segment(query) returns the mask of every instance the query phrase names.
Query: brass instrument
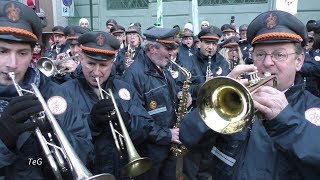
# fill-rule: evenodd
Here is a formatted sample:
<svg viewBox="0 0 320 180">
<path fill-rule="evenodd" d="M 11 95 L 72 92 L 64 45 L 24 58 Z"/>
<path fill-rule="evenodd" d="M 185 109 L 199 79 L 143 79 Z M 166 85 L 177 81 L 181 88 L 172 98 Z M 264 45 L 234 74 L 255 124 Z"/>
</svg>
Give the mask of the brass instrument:
<svg viewBox="0 0 320 180">
<path fill-rule="evenodd" d="M 130 44 L 129 43 L 127 51 L 125 53 L 125 63 L 124 61 L 125 69 L 126 69 L 132 64 L 134 60 L 133 60 L 135 52 L 134 48 L 131 48 Z"/>
<path fill-rule="evenodd" d="M 180 100 L 177 114 L 177 118 L 176 122 L 173 127 L 174 128 L 179 128 L 182 117 L 186 114 L 187 110 L 188 94 L 188 89 L 189 91 L 191 81 L 190 80 L 192 75 L 191 74 L 187 69 L 180 66 L 180 65 L 173 61 L 170 61 L 170 62 L 178 67 L 185 76 L 186 78 L 183 85 L 182 90 L 182 95 Z M 172 143 L 170 150 L 172 151 L 175 156 L 181 156 L 185 155 L 188 151 L 186 147 L 184 145 L 176 143 Z"/>
<path fill-rule="evenodd" d="M 203 84 L 198 93 L 197 104 L 199 111 L 200 115 L 207 126 L 216 132 L 223 134 L 232 134 L 241 131 L 247 127 L 252 121 L 255 111 L 251 94 L 258 88 L 265 84 L 271 80 L 273 80 L 273 86 L 276 86 L 276 75 L 270 75 L 264 78 L 259 78 L 256 72 L 246 75 L 252 78 L 251 81 L 249 78 L 249 86 L 245 87 L 244 85 L 237 81 L 231 78 L 227 77 L 216 77 Z"/>
<path fill-rule="evenodd" d="M 66 69 L 64 68 L 59 67 L 59 65 L 66 61 L 73 59 L 80 56 L 78 55 L 80 54 L 76 54 L 76 55 L 64 58 L 60 60 L 54 60 L 47 57 L 42 57 L 37 60 L 37 62 L 36 66 L 42 73 L 48 77 L 58 75 L 65 75 L 66 73 Z"/>
<path fill-rule="evenodd" d="M 206 78 L 205 82 L 207 82 L 209 80 L 212 73 L 211 69 L 212 57 L 212 53 L 213 52 L 209 51 L 208 60 L 208 65 L 206 71 Z"/>
<path fill-rule="evenodd" d="M 118 144 L 120 143 L 118 142 L 123 142 L 122 139 L 123 137 L 127 150 L 129 163 L 125 165 L 125 166 L 122 170 L 122 175 L 125 176 L 130 177 L 134 177 L 142 174 L 149 170 L 152 166 L 152 160 L 146 157 L 140 157 L 135 148 L 129 135 L 122 118 L 114 97 L 111 88 L 106 91 L 102 89 L 100 84 L 99 77 L 96 77 L 96 79 L 98 86 L 100 94 L 100 98 L 104 100 L 104 96 L 103 93 L 107 94 L 106 98 L 110 97 L 114 105 L 115 111 L 115 113 L 117 116 L 119 125 L 122 132 L 122 135 L 120 132 L 116 131 L 111 121 L 109 121 L 111 131 L 117 148 L 120 154 L 121 154 L 121 149 L 124 149 L 123 143 Z M 112 112 L 107 112 L 110 114 L 114 114 L 113 110 Z M 118 134 L 119 138 L 115 135 Z"/>
<path fill-rule="evenodd" d="M 235 68 L 235 66 L 239 65 L 238 64 L 237 61 L 237 57 L 234 56 L 230 63 L 231 68 L 230 66 L 230 68 L 231 70 Z"/>
<path fill-rule="evenodd" d="M 35 133 L 38 139 L 46 157 L 54 174 L 57 179 L 62 180 L 62 178 L 58 165 L 63 165 L 59 168 L 63 171 L 66 171 L 67 169 L 64 162 L 59 162 L 63 158 L 65 159 L 73 176 L 74 179 L 81 180 L 85 179 L 108 180 L 115 180 L 114 176 L 110 174 L 106 174 L 92 175 L 89 171 L 83 164 L 73 149 L 57 121 L 53 115 L 36 85 L 33 82 L 31 85 L 33 91 L 26 90 L 21 88 L 15 80 L 15 72 L 9 72 L 9 75 L 12 80 L 15 87 L 19 95 L 19 96 L 23 96 L 23 92 L 31 93 L 35 95 L 39 100 L 44 110 L 37 115 L 31 116 L 31 120 L 35 122 L 47 119 L 60 146 L 60 147 L 53 143 L 51 133 L 48 134 L 49 138 L 49 143 L 46 139 L 42 134 L 41 130 L 38 128 L 35 129 Z M 59 161 L 56 163 L 55 160 Z"/>
</svg>

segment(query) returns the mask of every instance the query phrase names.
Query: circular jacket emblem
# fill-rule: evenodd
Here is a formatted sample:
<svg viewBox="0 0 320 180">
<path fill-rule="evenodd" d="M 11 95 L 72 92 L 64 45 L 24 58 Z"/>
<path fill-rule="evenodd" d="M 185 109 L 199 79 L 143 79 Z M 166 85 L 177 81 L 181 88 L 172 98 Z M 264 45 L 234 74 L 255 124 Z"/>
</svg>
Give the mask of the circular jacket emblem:
<svg viewBox="0 0 320 180">
<path fill-rule="evenodd" d="M 222 68 L 220 66 L 216 72 L 217 75 L 221 75 L 222 73 Z"/>
<path fill-rule="evenodd" d="M 320 126 L 320 108 L 311 108 L 305 111 L 305 118 L 311 122 L 312 123 L 316 125 L 316 126 Z"/>
<path fill-rule="evenodd" d="M 9 3 L 5 6 L 5 10 L 6 16 L 7 17 L 9 21 L 14 22 L 18 21 L 20 18 L 21 9 L 18 7 L 17 6 L 15 3 Z"/>
<path fill-rule="evenodd" d="M 153 100 L 149 103 L 150 110 L 151 109 L 156 109 L 157 107 L 157 102 Z"/>
<path fill-rule="evenodd" d="M 314 57 L 315 61 L 320 61 L 320 56 L 316 56 Z"/>
<path fill-rule="evenodd" d="M 124 100 L 130 100 L 131 99 L 130 92 L 125 88 L 121 88 L 119 91 L 119 97 Z"/>
<path fill-rule="evenodd" d="M 67 108 L 67 103 L 65 99 L 63 97 L 59 96 L 53 96 L 49 98 L 47 102 L 48 106 L 51 111 L 53 115 L 59 115 L 65 112 Z"/>
</svg>

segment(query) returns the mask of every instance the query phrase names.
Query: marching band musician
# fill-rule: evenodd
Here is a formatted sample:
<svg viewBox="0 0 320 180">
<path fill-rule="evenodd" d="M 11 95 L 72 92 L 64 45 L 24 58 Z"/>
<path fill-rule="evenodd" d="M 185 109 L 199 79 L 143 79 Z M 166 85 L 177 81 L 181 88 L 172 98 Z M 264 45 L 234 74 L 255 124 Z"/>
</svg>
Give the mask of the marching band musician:
<svg viewBox="0 0 320 180">
<path fill-rule="evenodd" d="M 200 48 L 196 50 L 196 51 L 191 61 L 182 61 L 181 65 L 182 64 L 185 68 L 189 69 L 192 75 L 190 89 L 191 96 L 193 101 L 191 107 L 196 107 L 196 101 L 199 89 L 206 81 L 211 79 L 217 76 L 226 76 L 230 72 L 228 63 L 224 57 L 217 53 L 218 43 L 221 36 L 221 32 L 220 29 L 214 26 L 209 26 L 199 32 L 198 37 L 200 40 Z M 207 171 L 208 166 L 211 162 L 210 153 L 200 153 L 190 150 L 188 154 L 184 157 L 183 170 L 184 175 L 188 179 L 207 179 L 210 175 Z M 180 80 L 176 83 L 181 87 L 183 83 Z"/>
<path fill-rule="evenodd" d="M 55 83 L 61 84 L 67 81 L 76 77 L 78 72 L 80 68 L 77 70 L 78 65 L 80 61 L 83 56 L 81 51 L 80 45 L 77 39 L 81 35 L 89 31 L 88 29 L 83 27 L 77 26 L 68 26 L 64 28 L 63 33 L 65 34 L 66 38 L 66 44 L 69 44 L 70 49 L 69 49 L 65 52 L 61 53 L 57 55 L 56 61 L 61 61 L 57 68 L 60 69 L 64 69 L 63 72 L 65 73 L 52 76 L 51 78 Z M 68 60 L 62 60 L 70 57 L 74 57 L 72 56 L 77 56 L 73 58 Z"/>
<path fill-rule="evenodd" d="M 269 81 L 252 93 L 254 108 L 261 114 L 253 116 L 253 121 L 241 131 L 233 134 L 221 134 L 208 128 L 199 115 L 199 109 L 195 109 L 184 117 L 180 129 L 180 139 L 189 148 L 201 152 L 211 152 L 213 158 L 212 173 L 213 179 L 273 179 L 277 180 L 290 179 L 320 179 L 320 164 L 319 143 L 314 143 L 312 137 L 320 137 L 319 119 L 320 109 L 320 100 L 304 89 L 303 81 L 300 75 L 296 73 L 301 67 L 304 61 L 303 47 L 307 40 L 307 32 L 302 22 L 289 13 L 281 11 L 270 11 L 259 14 L 249 25 L 247 35 L 248 40 L 253 46 L 253 59 L 254 65 L 238 65 L 228 76 L 235 79 L 243 73 L 257 71 L 259 76 L 267 73 L 277 77 L 277 86 L 273 88 L 273 82 Z M 215 121 L 216 117 L 210 117 L 211 121 Z M 246 83 L 245 79 L 239 81 Z"/>
<path fill-rule="evenodd" d="M 64 30 L 64 27 L 60 26 L 56 26 L 52 28 L 52 30 L 54 38 L 54 42 L 51 46 L 47 53 L 46 54 L 47 57 L 51 58 L 56 59 L 58 54 L 63 53 L 65 53 L 69 48 L 67 44 L 66 43 L 66 37 L 63 30 Z"/>
<path fill-rule="evenodd" d="M 132 130 L 140 131 L 144 129 L 150 129 L 150 132 L 144 135 L 140 144 L 137 149 L 141 156 L 146 156 L 152 159 L 153 163 L 152 169 L 140 176 L 136 177 L 136 179 L 157 180 L 163 179 L 172 180 L 176 180 L 176 159 L 170 151 L 170 146 L 171 142 L 180 143 L 179 138 L 179 128 L 172 128 L 176 118 L 175 110 L 177 107 L 177 101 L 175 83 L 170 74 L 165 67 L 169 63 L 173 50 L 177 48 L 177 44 L 174 40 L 174 36 L 178 33 L 179 29 L 175 28 L 171 29 L 165 28 L 151 27 L 143 33 L 146 38 L 142 45 L 142 48 L 144 52 L 144 57 L 135 61 L 124 73 L 123 78 L 125 81 L 134 87 L 138 94 L 138 101 L 149 114 L 153 118 L 149 122 L 145 121 L 139 126 L 134 127 L 131 125 Z"/>
<path fill-rule="evenodd" d="M 134 25 L 129 27 L 125 33 L 126 33 L 126 42 L 127 46 L 123 48 L 118 52 L 115 63 L 116 71 L 118 75 L 122 75 L 127 68 L 133 63 L 135 59 L 141 59 L 143 55 L 143 52 L 141 48 L 141 43 L 142 45 L 143 40 L 141 36 L 141 31 L 139 27 Z"/>
<path fill-rule="evenodd" d="M 243 56 L 240 49 L 239 44 L 239 38 L 234 36 L 235 37 L 231 37 L 220 44 L 220 48 L 221 47 L 219 52 L 227 61 L 228 62 L 230 71 L 236 66 L 240 64 L 244 64 Z"/>
<path fill-rule="evenodd" d="M 113 73 L 112 68 L 116 52 L 120 48 L 120 43 L 114 36 L 109 33 L 98 31 L 92 31 L 81 35 L 78 39 L 83 55 L 81 62 L 81 72 L 75 79 L 68 81 L 61 86 L 67 90 L 67 95 L 70 96 L 74 103 L 78 105 L 79 110 L 83 113 L 83 119 L 88 121 L 92 134 L 94 147 L 94 160 L 90 167 L 93 173 L 111 173 L 118 179 L 124 179 L 121 175 L 121 169 L 127 162 L 126 155 L 124 152 L 117 152 L 115 141 L 113 138 L 109 123 L 109 121 L 116 124 L 118 121 L 116 114 L 109 113 L 115 109 L 110 97 L 103 92 L 104 99 L 103 100 L 100 93 L 99 84 L 105 92 L 109 87 L 113 92 L 123 120 L 125 124 L 129 124 L 129 120 L 139 123 L 150 119 L 149 115 L 144 111 L 136 99 L 135 93 L 129 85 L 116 77 Z M 122 153 L 123 159 L 120 159 L 120 153 Z"/>
<path fill-rule="evenodd" d="M 43 110 L 42 105 L 36 96 L 24 93 L 26 95 L 18 96 L 18 89 L 14 86 L 18 84 L 23 89 L 30 90 L 32 82 L 37 86 L 52 112 L 56 117 L 65 135 L 76 152 L 84 163 L 89 162 L 93 148 L 90 131 L 87 123 L 81 120 L 78 112 L 67 97 L 62 96 L 62 90 L 38 71 L 29 67 L 32 56 L 33 49 L 42 32 L 41 24 L 40 20 L 32 9 L 21 3 L 14 1 L 0 1 L 0 6 L 4 9 L 0 13 L 0 27 L 1 31 L 0 36 L 0 102 L 0 110 L 1 114 L 0 121 L 0 176 L 4 176 L 7 179 L 52 179 L 53 176 L 44 156 L 38 140 L 36 136 L 32 131 L 38 126 L 44 132 L 51 132 L 45 121 L 41 126 L 39 121 L 33 122 L 29 118 Z M 10 72 L 13 72 L 15 77 L 8 76 Z"/>
</svg>

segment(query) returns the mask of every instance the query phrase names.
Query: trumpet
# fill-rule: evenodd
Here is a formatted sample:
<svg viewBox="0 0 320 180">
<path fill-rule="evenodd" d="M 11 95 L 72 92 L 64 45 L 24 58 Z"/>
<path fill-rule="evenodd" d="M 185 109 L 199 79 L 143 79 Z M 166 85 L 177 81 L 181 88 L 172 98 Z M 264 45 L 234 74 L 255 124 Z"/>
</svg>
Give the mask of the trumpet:
<svg viewBox="0 0 320 180">
<path fill-rule="evenodd" d="M 95 77 L 97 82 L 100 95 L 100 98 L 103 99 L 105 98 L 103 93 L 105 93 L 107 99 L 110 97 L 113 103 L 115 110 L 116 111 L 107 112 L 111 115 L 116 114 L 117 116 L 119 125 L 122 132 L 122 134 L 116 130 L 115 129 L 111 121 L 109 121 L 111 131 L 117 148 L 119 152 L 120 155 L 121 153 L 121 149 L 124 149 L 122 138 L 124 139 L 125 145 L 126 146 L 128 155 L 129 163 L 125 165 L 125 166 L 122 170 L 122 175 L 125 176 L 130 177 L 134 177 L 140 175 L 144 173 L 150 169 L 152 165 L 152 162 L 150 158 L 144 157 L 140 157 L 135 148 L 129 135 L 122 118 L 114 97 L 111 88 L 106 91 L 101 88 L 99 77 Z"/>
<path fill-rule="evenodd" d="M 276 75 L 269 75 L 263 78 L 259 78 L 257 75 L 257 72 L 253 72 L 246 75 L 251 78 L 249 78 L 249 86 L 247 87 L 235 80 L 231 78 L 227 77 L 216 77 L 203 84 L 198 93 L 197 106 L 199 109 L 200 116 L 207 126 L 216 132 L 223 134 L 231 134 L 236 133 L 243 130 L 252 122 L 255 111 L 251 94 L 260 87 L 272 80 L 273 81 L 273 85 L 275 88 L 277 84 Z"/>
<path fill-rule="evenodd" d="M 31 84 L 32 90 L 22 89 L 15 80 L 15 72 L 9 72 L 9 75 L 12 80 L 15 87 L 19 95 L 19 96 L 23 96 L 23 92 L 34 94 L 39 100 L 44 110 L 36 115 L 30 117 L 33 122 L 48 120 L 48 122 L 52 128 L 53 132 L 60 145 L 60 147 L 53 143 L 53 139 L 51 133 L 48 133 L 49 141 L 46 140 L 41 131 L 38 127 L 35 129 L 35 133 L 38 139 L 51 168 L 56 178 L 57 179 L 61 180 L 63 179 L 61 174 L 59 168 L 63 171 L 67 171 L 66 163 L 61 161 L 65 159 L 73 176 L 73 178 L 78 180 L 89 179 L 98 179 L 115 180 L 114 176 L 110 174 L 106 174 L 92 175 L 89 171 L 83 164 L 73 149 L 57 121 L 53 115 L 36 85 L 33 83 Z"/>
<path fill-rule="evenodd" d="M 79 54 L 76 54 L 76 55 L 68 57 L 66 57 L 60 60 L 54 60 L 47 57 L 42 57 L 37 60 L 37 62 L 36 66 L 42 73 L 48 77 L 52 76 L 61 75 L 65 75 L 67 69 L 62 67 L 59 67 L 59 65 L 66 61 L 71 60 L 75 60 L 73 59 L 79 57 Z"/>
</svg>

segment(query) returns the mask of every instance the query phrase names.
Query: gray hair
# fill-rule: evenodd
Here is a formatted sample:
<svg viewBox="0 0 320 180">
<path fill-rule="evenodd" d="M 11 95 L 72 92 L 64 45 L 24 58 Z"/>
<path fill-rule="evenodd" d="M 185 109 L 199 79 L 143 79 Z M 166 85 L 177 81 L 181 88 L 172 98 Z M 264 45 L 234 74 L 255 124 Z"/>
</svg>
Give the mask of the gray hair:
<svg viewBox="0 0 320 180">
<path fill-rule="evenodd" d="M 142 49 L 146 52 L 150 51 L 149 50 L 149 45 L 151 45 L 155 47 L 157 49 L 159 49 L 161 46 L 162 45 L 158 42 L 146 40 L 141 44 Z"/>
</svg>

